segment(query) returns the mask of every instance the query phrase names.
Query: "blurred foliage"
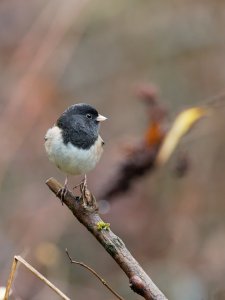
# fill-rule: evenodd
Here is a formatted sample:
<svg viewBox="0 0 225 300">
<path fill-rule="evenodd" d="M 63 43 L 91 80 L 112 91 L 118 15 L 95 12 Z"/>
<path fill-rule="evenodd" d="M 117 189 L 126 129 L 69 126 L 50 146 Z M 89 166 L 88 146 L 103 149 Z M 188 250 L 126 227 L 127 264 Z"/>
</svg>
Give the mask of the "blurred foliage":
<svg viewBox="0 0 225 300">
<path fill-rule="evenodd" d="M 5 285 L 13 256 L 26 252 L 32 265 L 73 299 L 113 299 L 111 295 L 92 277 L 85 271 L 69 264 L 64 251 L 67 247 L 74 258 L 91 265 L 126 299 L 138 299 L 128 287 L 127 279 L 115 263 L 90 235 L 54 197 L 45 186 L 44 182 L 51 175 L 63 180 L 64 176 L 48 161 L 44 151 L 43 138 L 46 131 L 66 107 L 77 102 L 89 102 L 110 119 L 102 126 L 101 133 L 106 143 L 105 153 L 98 167 L 88 175 L 89 187 L 97 197 L 122 158 L 121 149 L 127 141 L 139 141 L 143 139 L 148 118 L 134 91 L 137 83 L 154 83 L 159 87 L 162 101 L 168 109 L 171 121 L 179 111 L 203 101 L 224 90 L 225 72 L 225 38 L 223 30 L 225 23 L 225 3 L 219 0 L 211 1 L 174 0 L 170 1 L 110 0 L 106 1 L 70 0 L 2 0 L 0 4 L 0 117 L 1 151 L 0 166 L 1 201 L 0 216 L 0 287 Z M 122 237 L 127 246 L 148 273 L 170 299 L 212 299 L 219 300 L 224 298 L 225 264 L 225 198 L 224 174 L 225 166 L 224 109 L 222 105 L 213 115 L 195 126 L 182 142 L 167 164 L 134 183 L 130 192 L 120 197 L 107 208 L 104 218 L 118 235 Z M 14 296 L 23 299 L 56 299 L 54 295 L 34 278 L 22 270 L 18 272 L 14 287 Z M 188 153 L 189 168 L 186 175 L 180 179 L 173 175 L 179 153 Z M 79 182 L 80 178 L 70 178 L 71 187 Z M 52 246 L 54 259 L 47 259 Z"/>
</svg>

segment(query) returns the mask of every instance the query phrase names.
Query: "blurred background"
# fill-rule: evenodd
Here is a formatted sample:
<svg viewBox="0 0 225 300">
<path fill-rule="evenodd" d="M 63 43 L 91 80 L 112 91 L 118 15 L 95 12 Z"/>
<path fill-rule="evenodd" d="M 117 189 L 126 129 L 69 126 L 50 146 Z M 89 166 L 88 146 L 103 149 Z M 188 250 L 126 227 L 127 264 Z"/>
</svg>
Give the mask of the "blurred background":
<svg viewBox="0 0 225 300">
<path fill-rule="evenodd" d="M 64 0 L 1 0 L 0 5 L 0 126 L 0 187 L 0 285 L 5 286 L 14 254 L 20 254 L 72 299 L 87 300 L 115 299 L 96 279 L 85 270 L 68 262 L 64 249 L 68 248 L 72 257 L 91 266 L 126 299 L 136 299 L 141 298 L 130 290 L 127 278 L 113 260 L 90 234 L 56 198 L 45 185 L 45 180 L 52 176 L 63 182 L 65 178 L 48 160 L 43 146 L 45 132 L 69 105 L 79 102 L 87 102 L 96 107 L 100 113 L 108 117 L 108 121 L 102 125 L 101 134 L 106 143 L 104 155 L 97 168 L 88 175 L 89 189 L 97 196 L 109 185 L 118 165 L 125 159 L 124 145 L 142 142 L 148 122 L 146 108 L 136 95 L 137 86 L 142 83 L 157 86 L 159 100 L 168 112 L 167 123 L 168 127 L 178 112 L 190 106 L 201 104 L 224 90 L 225 74 L 225 1 L 181 0 L 160 1 L 120 0 Z M 102 206 L 103 220 L 111 224 L 111 229 L 122 238 L 130 251 L 169 299 L 178 300 L 225 299 L 225 186 L 224 182 L 225 162 L 225 111 L 222 104 L 212 115 L 200 121 L 181 143 L 169 162 L 133 182 L 131 189 Z M 59 299 L 53 292 L 21 266 L 17 273 L 13 287 L 13 294 L 16 299 Z M 179 151 L 188 156 L 188 170 L 181 178 L 174 172 Z M 70 177 L 70 187 L 76 185 L 82 178 Z"/>
</svg>

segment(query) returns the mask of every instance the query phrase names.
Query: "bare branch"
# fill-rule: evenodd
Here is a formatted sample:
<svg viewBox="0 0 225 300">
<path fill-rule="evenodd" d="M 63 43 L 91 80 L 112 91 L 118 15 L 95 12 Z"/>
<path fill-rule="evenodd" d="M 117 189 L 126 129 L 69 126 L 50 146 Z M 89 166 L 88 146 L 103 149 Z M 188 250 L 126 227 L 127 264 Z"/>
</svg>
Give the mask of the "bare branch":
<svg viewBox="0 0 225 300">
<path fill-rule="evenodd" d="M 106 223 L 100 218 L 95 197 L 87 190 L 87 191 L 83 197 L 76 197 L 68 190 L 65 196 L 64 201 L 65 205 L 69 208 L 77 219 L 90 231 L 117 263 L 125 273 L 129 280 L 131 289 L 138 294 L 148 300 L 165 300 L 167 299 L 142 268 L 127 249 L 122 240 L 111 231 L 108 223 Z M 60 194 L 59 192 L 62 186 L 56 179 L 50 178 L 45 182 L 55 195 L 57 195 L 60 199 Z"/>
</svg>

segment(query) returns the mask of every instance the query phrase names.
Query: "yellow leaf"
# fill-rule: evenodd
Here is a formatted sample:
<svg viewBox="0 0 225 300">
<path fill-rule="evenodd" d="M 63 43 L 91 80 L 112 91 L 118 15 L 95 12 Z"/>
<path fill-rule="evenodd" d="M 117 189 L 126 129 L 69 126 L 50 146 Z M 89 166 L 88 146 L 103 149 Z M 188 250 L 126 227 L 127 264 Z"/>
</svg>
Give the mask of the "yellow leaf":
<svg viewBox="0 0 225 300">
<path fill-rule="evenodd" d="M 171 128 L 167 134 L 162 144 L 157 157 L 156 159 L 156 163 L 161 165 L 165 163 L 170 157 L 174 151 L 180 140 L 192 127 L 197 121 L 208 114 L 208 110 L 206 108 L 198 107 L 194 107 L 189 109 L 188 109 L 181 112 L 176 118 Z"/>
</svg>

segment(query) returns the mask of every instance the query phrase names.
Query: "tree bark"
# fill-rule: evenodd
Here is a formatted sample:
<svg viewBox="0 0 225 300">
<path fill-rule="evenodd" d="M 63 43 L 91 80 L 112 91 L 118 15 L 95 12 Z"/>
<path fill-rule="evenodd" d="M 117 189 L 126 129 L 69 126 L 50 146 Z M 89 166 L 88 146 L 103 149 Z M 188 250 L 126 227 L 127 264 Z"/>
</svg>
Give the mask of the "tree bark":
<svg viewBox="0 0 225 300">
<path fill-rule="evenodd" d="M 111 231 L 109 224 L 103 222 L 98 213 L 98 206 L 95 197 L 86 189 L 82 197 L 76 197 L 68 190 L 64 196 L 63 203 L 69 208 L 77 219 L 91 232 L 104 248 L 113 258 L 125 273 L 129 280 L 131 289 L 145 299 L 150 300 L 165 300 L 167 299 L 142 268 L 127 249 L 123 241 Z M 60 191 L 62 188 L 61 184 L 52 177 L 45 182 L 55 195 L 57 195 L 60 199 Z"/>
</svg>

